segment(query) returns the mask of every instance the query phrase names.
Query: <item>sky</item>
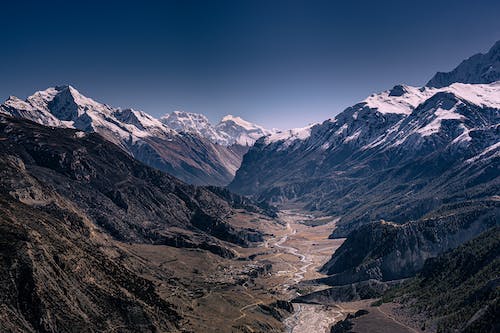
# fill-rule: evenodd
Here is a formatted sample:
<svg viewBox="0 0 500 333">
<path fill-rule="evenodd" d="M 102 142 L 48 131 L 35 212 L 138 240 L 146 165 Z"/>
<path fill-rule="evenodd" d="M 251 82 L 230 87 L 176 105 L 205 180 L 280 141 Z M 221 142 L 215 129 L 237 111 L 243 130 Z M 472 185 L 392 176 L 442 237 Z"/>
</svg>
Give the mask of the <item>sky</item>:
<svg viewBox="0 0 500 333">
<path fill-rule="evenodd" d="M 0 23 L 0 99 L 5 100 L 10 94 L 24 99 L 35 91 L 58 85 L 70 84 L 87 96 L 112 106 L 137 108 L 158 117 L 175 110 L 202 113 L 215 123 L 225 114 L 233 114 L 265 126 L 283 129 L 302 126 L 330 118 L 373 93 L 389 89 L 396 84 L 424 85 L 436 71 L 448 71 L 473 54 L 487 51 L 500 37 L 500 1 L 378 1 L 252 0 L 158 1 L 19 1 L 3 2 Z"/>
</svg>

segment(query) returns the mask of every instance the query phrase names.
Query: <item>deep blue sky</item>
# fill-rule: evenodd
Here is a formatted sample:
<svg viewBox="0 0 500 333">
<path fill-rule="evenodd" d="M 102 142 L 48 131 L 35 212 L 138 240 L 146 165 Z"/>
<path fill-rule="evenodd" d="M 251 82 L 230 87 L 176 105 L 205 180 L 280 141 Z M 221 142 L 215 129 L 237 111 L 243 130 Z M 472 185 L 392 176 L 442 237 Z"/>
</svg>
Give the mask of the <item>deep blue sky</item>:
<svg viewBox="0 0 500 333">
<path fill-rule="evenodd" d="M 329 118 L 372 93 L 387 89 L 398 83 L 422 85 L 437 71 L 449 70 L 474 53 L 487 51 L 500 37 L 500 1 L 317 1 L 271 0 L 191 1 L 167 1 L 162 5 L 146 1 L 93 3 L 89 1 L 11 1 L 2 3 L 0 23 L 0 96 L 2 100 L 13 94 L 23 99 L 36 90 L 60 84 L 71 84 L 87 96 L 114 106 L 135 107 L 157 116 L 176 110 L 205 113 L 213 122 L 228 112 L 269 127 L 289 128 Z"/>
</svg>

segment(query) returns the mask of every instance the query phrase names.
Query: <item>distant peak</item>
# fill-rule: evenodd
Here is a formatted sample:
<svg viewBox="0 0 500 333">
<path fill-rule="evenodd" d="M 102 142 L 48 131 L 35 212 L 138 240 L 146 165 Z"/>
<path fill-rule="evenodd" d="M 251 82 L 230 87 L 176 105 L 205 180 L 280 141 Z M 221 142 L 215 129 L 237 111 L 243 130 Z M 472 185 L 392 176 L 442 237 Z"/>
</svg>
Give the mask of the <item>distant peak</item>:
<svg viewBox="0 0 500 333">
<path fill-rule="evenodd" d="M 244 120 L 240 117 L 231 115 L 232 114 L 227 114 L 229 115 L 225 115 L 221 120 L 222 121 L 239 120 Z"/>
<path fill-rule="evenodd" d="M 203 121 L 208 122 L 208 118 L 204 115 L 202 114 L 184 111 L 178 110 L 172 112 L 161 117 L 162 120 L 186 119 L 193 120 L 199 120 Z"/>
<path fill-rule="evenodd" d="M 260 126 L 245 120 L 242 118 L 241 117 L 228 114 L 221 119 L 220 123 L 231 122 L 235 123 L 235 124 L 248 129 L 252 128 L 256 127 L 254 128 L 260 127 Z"/>
</svg>

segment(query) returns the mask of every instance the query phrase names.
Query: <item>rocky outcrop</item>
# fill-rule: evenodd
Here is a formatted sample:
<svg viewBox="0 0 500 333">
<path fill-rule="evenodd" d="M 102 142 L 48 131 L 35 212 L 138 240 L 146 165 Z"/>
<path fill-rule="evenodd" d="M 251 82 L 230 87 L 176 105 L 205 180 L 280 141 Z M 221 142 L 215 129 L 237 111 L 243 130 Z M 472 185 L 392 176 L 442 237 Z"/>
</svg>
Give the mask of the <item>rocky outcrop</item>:
<svg viewBox="0 0 500 333">
<path fill-rule="evenodd" d="M 485 54 L 477 54 L 465 60 L 450 72 L 438 72 L 427 84 L 427 86 L 440 88 L 441 87 L 447 86 L 455 82 L 468 83 L 490 83 L 500 80 L 500 40 Z"/>
<path fill-rule="evenodd" d="M 392 284 L 375 280 L 369 280 L 351 284 L 332 287 L 294 298 L 293 302 L 300 303 L 306 303 L 330 305 L 334 305 L 340 302 L 349 302 L 361 300 L 381 297 L 384 293 Z M 324 278 L 308 282 L 311 283 L 319 283 L 328 284 L 329 282 L 328 278 Z"/>
<path fill-rule="evenodd" d="M 443 332 L 495 332 L 500 328 L 500 324 L 497 315 L 500 303 L 498 269 L 500 265 L 500 226 L 486 231 L 472 240 L 453 250 L 426 261 L 420 273 L 415 277 L 408 280 L 400 286 L 391 290 L 381 299 L 386 302 L 392 301 L 401 303 L 403 314 L 412 317 L 421 322 L 420 327 L 427 327 L 429 331 Z"/>
<path fill-rule="evenodd" d="M 402 224 L 389 223 L 383 221 L 366 225 L 352 232 L 347 239 L 327 263 L 323 266 L 322 271 L 331 275 L 323 281 L 332 284 L 343 284 L 372 279 L 384 281 L 400 279 L 415 275 L 423 266 L 425 261 L 459 245 L 473 238 L 482 232 L 500 223 L 500 201 L 495 197 L 488 200 L 484 200 L 451 205 L 419 220 Z"/>
<path fill-rule="evenodd" d="M 369 311 L 362 309 L 357 311 L 353 314 L 349 313 L 346 318 L 336 323 L 331 327 L 330 332 L 331 333 L 346 333 L 353 332 L 352 329 L 354 325 L 353 326 L 352 320 L 356 318 L 358 318 L 365 315 L 369 313 Z"/>
</svg>

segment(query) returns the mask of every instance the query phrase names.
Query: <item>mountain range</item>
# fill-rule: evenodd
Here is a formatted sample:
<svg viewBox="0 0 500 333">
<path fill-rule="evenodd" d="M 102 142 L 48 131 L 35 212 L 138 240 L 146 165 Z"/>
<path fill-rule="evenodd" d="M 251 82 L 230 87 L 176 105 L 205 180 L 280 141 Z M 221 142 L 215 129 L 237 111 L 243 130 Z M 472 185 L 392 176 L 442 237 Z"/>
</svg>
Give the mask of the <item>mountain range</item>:
<svg viewBox="0 0 500 333">
<path fill-rule="evenodd" d="M 112 331 L 119 326 L 121 332 L 137 332 L 180 331 L 179 326 L 184 317 L 180 312 L 189 311 L 193 289 L 202 290 L 207 277 L 199 274 L 200 284 L 182 276 L 169 265 L 159 268 L 144 252 L 140 255 L 134 253 L 152 246 L 167 258 L 172 254 L 186 261 L 192 256 L 210 262 L 220 262 L 237 256 L 232 249 L 235 245 L 244 247 L 263 240 L 263 234 L 252 228 L 236 226 L 230 221 L 237 210 L 275 216 L 273 210 L 219 188 L 188 185 L 172 176 L 137 161 L 121 148 L 96 133 L 41 125 L 28 120 L 0 115 L 0 242 L 1 293 L 0 326 L 1 332 L 83 332 Z M 168 290 L 176 290 L 175 296 L 160 296 L 159 285 Z M 174 249 L 182 249 L 177 255 Z"/>
<path fill-rule="evenodd" d="M 139 160 L 160 170 L 165 171 L 189 183 L 201 185 L 224 185 L 230 182 L 239 166 L 243 155 L 256 139 L 271 132 L 259 126 L 248 122 L 238 117 L 225 116 L 217 126 L 212 126 L 204 115 L 181 112 L 176 112 L 158 119 L 138 110 L 116 108 L 98 102 L 83 95 L 71 86 L 58 86 L 34 93 L 24 101 L 11 95 L 0 107 L 0 113 L 31 120 L 47 126 L 79 129 L 85 132 L 96 132 L 109 141 L 114 143 Z"/>
<path fill-rule="evenodd" d="M 320 216 L 339 217 L 329 238 L 346 238 L 320 269 L 325 277 L 301 282 L 301 287 L 319 284 L 333 286 L 296 299 L 328 302 L 328 298 L 371 298 L 387 292 L 411 300 L 410 309 L 427 314 L 439 332 L 482 329 L 496 323 L 493 315 L 498 307 L 498 229 L 500 218 L 500 41 L 489 52 L 466 59 L 449 73 L 437 73 L 423 88 L 401 84 L 370 96 L 324 122 L 282 131 L 269 130 L 230 114 L 213 126 L 205 115 L 176 111 L 157 119 L 139 110 L 110 107 L 85 96 L 71 86 L 58 86 L 34 93 L 25 100 L 10 96 L 0 109 L 0 330 L 18 332 L 100 331 L 147 332 L 192 332 L 207 329 L 207 321 L 222 320 L 227 309 L 235 310 L 234 319 L 220 331 L 277 332 L 281 329 L 282 311 L 293 312 L 293 305 L 287 301 L 267 299 L 251 280 L 273 268 L 267 260 L 281 256 L 280 249 L 298 249 L 283 245 L 292 234 L 272 235 L 259 231 L 255 224 L 275 222 L 278 207 L 290 207 Z M 302 264 L 309 258 L 292 250 L 291 256 L 299 256 Z M 248 255 L 245 248 L 258 246 L 258 252 Z M 291 232 L 290 223 L 276 223 L 274 231 L 286 225 Z M 278 271 L 271 279 L 280 278 L 289 271 Z M 310 276 L 298 270 L 292 276 Z M 268 235 L 277 241 L 270 247 Z M 436 296 L 441 287 L 450 290 Z M 253 260 L 261 254 L 264 262 Z M 214 316 L 207 309 L 219 311 Z M 213 296 L 214 304 L 206 303 Z"/>
<path fill-rule="evenodd" d="M 450 73 L 437 75 L 424 87 L 397 85 L 389 90 L 372 95 L 323 123 L 260 138 L 244 157 L 241 166 L 229 187 L 232 191 L 276 203 L 292 203 L 306 209 L 337 216 L 341 219 L 330 237 L 348 237 L 322 270 L 332 276 L 328 281 L 348 283 L 372 278 L 388 280 L 411 276 L 421 268 L 426 259 L 463 243 L 500 221 L 498 202 L 500 187 L 500 82 L 495 74 L 498 62 L 500 43 L 496 43 L 486 55 L 477 55 L 463 62 Z M 481 73 L 480 78 L 472 73 L 477 71 Z M 436 84 L 437 76 L 442 84 Z"/>
</svg>

